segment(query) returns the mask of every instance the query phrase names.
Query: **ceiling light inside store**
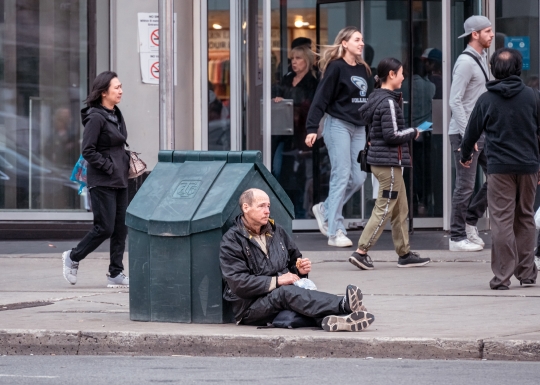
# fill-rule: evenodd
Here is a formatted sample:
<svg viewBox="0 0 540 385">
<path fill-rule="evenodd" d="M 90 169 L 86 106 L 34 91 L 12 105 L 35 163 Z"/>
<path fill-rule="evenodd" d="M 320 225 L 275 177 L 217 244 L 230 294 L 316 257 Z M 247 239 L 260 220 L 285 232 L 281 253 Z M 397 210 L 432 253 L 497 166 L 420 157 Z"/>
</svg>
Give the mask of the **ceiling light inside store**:
<svg viewBox="0 0 540 385">
<path fill-rule="evenodd" d="M 307 26 L 309 26 L 309 22 L 304 22 L 302 16 L 296 16 L 295 21 L 294 23 L 295 27 L 300 28 Z"/>
<path fill-rule="evenodd" d="M 222 26 L 220 24 L 214 23 L 212 27 L 215 29 L 222 29 Z"/>
</svg>

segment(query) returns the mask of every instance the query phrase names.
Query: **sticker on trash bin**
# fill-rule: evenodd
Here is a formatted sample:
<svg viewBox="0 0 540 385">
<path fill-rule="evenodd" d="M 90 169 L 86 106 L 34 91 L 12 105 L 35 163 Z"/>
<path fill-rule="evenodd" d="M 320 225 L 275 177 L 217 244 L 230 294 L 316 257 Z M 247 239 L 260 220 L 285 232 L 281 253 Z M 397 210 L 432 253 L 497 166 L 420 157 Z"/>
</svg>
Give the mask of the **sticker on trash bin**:
<svg viewBox="0 0 540 385">
<path fill-rule="evenodd" d="M 185 199 L 189 199 L 194 197 L 198 190 L 201 184 L 201 181 L 191 181 L 187 180 L 189 181 L 181 181 L 179 185 L 173 195 L 173 198 Z"/>
</svg>

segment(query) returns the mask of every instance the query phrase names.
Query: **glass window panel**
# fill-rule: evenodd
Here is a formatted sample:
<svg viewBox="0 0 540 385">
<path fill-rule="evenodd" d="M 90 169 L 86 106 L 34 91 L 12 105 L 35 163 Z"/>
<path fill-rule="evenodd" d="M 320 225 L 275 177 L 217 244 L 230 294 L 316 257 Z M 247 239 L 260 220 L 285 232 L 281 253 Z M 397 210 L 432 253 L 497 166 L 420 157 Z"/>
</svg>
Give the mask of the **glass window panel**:
<svg viewBox="0 0 540 385">
<path fill-rule="evenodd" d="M 230 150 L 230 46 L 230 2 L 221 0 L 208 0 L 208 113 L 208 150 L 213 150 L 226 151 Z"/>
<path fill-rule="evenodd" d="M 5 0 L 0 3 L 0 209 L 68 210 L 85 209 L 85 199 L 77 194 L 78 185 L 70 181 L 71 171 L 80 154 L 82 131 L 80 112 L 83 100 L 87 94 L 87 65 L 88 61 L 87 20 L 87 1 L 21 0 Z"/>
</svg>

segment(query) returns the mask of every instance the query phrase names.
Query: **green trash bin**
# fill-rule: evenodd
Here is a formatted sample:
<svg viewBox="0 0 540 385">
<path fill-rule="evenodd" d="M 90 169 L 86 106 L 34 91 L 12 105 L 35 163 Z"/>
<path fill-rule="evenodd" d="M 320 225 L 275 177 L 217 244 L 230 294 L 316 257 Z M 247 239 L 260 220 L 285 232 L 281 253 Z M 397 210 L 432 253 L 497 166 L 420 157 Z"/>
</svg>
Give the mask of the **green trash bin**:
<svg viewBox="0 0 540 385">
<path fill-rule="evenodd" d="M 158 158 L 158 163 L 140 188 L 127 209 L 126 223 L 129 235 L 130 319 L 136 321 L 178 322 L 185 323 L 220 323 L 235 322 L 228 302 L 222 299 L 223 284 L 219 263 L 219 247 L 222 236 L 229 228 L 239 213 L 238 200 L 242 192 L 249 188 L 260 188 L 269 195 L 272 209 L 271 216 L 288 231 L 292 231 L 293 204 L 277 181 L 262 163 L 262 157 L 260 151 L 228 152 L 174 151 L 160 151 Z"/>
</svg>

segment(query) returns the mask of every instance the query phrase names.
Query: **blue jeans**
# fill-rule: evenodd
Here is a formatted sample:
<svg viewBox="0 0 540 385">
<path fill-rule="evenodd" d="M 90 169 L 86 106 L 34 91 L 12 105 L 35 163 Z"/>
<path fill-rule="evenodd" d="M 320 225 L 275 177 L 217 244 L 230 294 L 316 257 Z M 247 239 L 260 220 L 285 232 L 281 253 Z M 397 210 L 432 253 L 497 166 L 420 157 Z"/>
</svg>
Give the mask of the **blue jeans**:
<svg viewBox="0 0 540 385">
<path fill-rule="evenodd" d="M 324 125 L 323 136 L 329 155 L 331 166 L 331 172 L 329 186 L 329 194 L 323 205 L 325 218 L 328 224 L 328 236 L 331 237 L 336 235 L 337 230 L 341 229 L 345 235 L 346 231 L 343 221 L 342 209 L 345 203 L 352 197 L 354 193 L 360 190 L 366 178 L 367 174 L 360 170 L 360 166 L 357 160 L 358 153 L 364 148 L 366 139 L 365 126 L 357 126 L 331 116 L 327 115 Z"/>
<path fill-rule="evenodd" d="M 458 134 L 451 134 L 449 137 L 455 161 L 456 173 L 455 187 L 452 199 L 452 207 L 450 229 L 451 241 L 461 241 L 467 238 L 466 229 L 466 224 L 476 226 L 478 219 L 482 217 L 486 210 L 488 205 L 487 192 L 488 186 L 486 181 L 481 189 L 473 196 L 476 178 L 477 164 L 481 166 L 487 176 L 487 159 L 484 149 L 484 143 L 478 143 L 479 151 L 473 153 L 472 163 L 469 168 L 465 168 L 460 164 L 461 154 L 458 150 L 461 146 L 462 137 Z"/>
</svg>

